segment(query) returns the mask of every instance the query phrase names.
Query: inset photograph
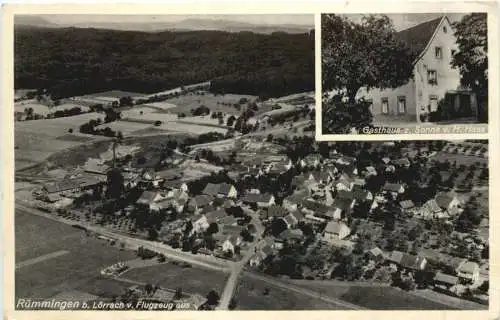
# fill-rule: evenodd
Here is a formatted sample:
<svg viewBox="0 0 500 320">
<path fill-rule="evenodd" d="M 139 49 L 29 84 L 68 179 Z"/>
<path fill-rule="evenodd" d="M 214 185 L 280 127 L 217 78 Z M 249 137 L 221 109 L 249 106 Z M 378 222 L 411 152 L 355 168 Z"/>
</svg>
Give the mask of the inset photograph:
<svg viewBox="0 0 500 320">
<path fill-rule="evenodd" d="M 415 134 L 423 133 L 442 134 L 475 134 L 488 133 L 488 46 L 486 13 L 452 13 L 444 15 L 439 13 L 402 13 L 398 14 L 321 14 L 322 106 L 316 115 L 321 117 L 321 136 L 337 134 Z"/>
</svg>

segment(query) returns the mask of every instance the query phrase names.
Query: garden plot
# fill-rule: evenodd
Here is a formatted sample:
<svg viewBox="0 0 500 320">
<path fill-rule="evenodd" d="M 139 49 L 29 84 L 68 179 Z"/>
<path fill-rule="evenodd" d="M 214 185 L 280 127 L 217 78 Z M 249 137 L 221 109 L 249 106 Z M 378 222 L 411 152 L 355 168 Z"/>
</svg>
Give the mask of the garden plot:
<svg viewBox="0 0 500 320">
<path fill-rule="evenodd" d="M 163 111 L 175 108 L 178 106 L 174 104 L 166 102 L 154 102 L 152 103 L 148 103 L 143 105 L 143 106 L 151 108 L 158 109 Z"/>
<path fill-rule="evenodd" d="M 162 124 L 158 128 L 163 130 L 181 132 L 198 135 L 214 132 L 225 134 L 227 133 L 228 129 L 224 128 L 208 126 L 193 124 L 188 124 L 177 121 L 175 122 L 170 122 Z"/>
<path fill-rule="evenodd" d="M 131 134 L 132 133 L 138 130 L 141 130 L 152 126 L 152 124 L 151 123 L 147 123 L 133 122 L 121 120 L 122 121 L 118 121 L 107 123 L 102 124 L 96 127 L 96 129 L 104 129 L 108 127 L 115 132 L 120 132 L 125 135 Z"/>
</svg>

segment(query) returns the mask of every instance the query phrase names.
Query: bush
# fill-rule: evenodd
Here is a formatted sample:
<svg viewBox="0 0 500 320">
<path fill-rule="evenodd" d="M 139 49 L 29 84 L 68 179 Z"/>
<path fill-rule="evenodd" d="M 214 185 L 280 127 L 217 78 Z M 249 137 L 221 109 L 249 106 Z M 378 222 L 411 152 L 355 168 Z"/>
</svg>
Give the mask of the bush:
<svg viewBox="0 0 500 320">
<path fill-rule="evenodd" d="M 338 95 L 323 103 L 323 133 L 334 134 L 343 134 L 350 133 L 353 128 L 360 131 L 364 128 L 371 126 L 373 117 L 369 109 L 371 104 L 362 98 L 354 103 L 344 102 L 341 96 Z"/>
</svg>

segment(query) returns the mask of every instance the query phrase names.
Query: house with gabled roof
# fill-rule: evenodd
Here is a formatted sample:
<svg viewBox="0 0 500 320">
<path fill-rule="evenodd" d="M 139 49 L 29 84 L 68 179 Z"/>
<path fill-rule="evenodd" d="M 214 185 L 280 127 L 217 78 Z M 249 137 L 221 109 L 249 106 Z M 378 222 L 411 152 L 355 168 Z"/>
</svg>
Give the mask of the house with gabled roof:
<svg viewBox="0 0 500 320">
<path fill-rule="evenodd" d="M 232 185 L 227 183 L 217 183 L 219 184 L 208 183 L 202 192 L 202 193 L 213 197 L 226 198 L 236 198 L 237 196 L 237 192 L 236 188 Z"/>
<path fill-rule="evenodd" d="M 342 190 L 351 191 L 354 186 L 354 179 L 349 176 L 350 175 L 342 174 L 339 179 L 335 181 L 335 186 L 336 190 Z"/>
<path fill-rule="evenodd" d="M 346 237 L 350 234 L 351 230 L 350 229 L 345 223 L 336 221 L 330 221 L 326 226 L 323 233 L 322 240 L 329 243 L 344 239 Z"/>
<path fill-rule="evenodd" d="M 250 258 L 249 263 L 250 266 L 255 267 L 259 266 L 262 262 L 274 254 L 274 251 L 270 245 L 266 245 L 261 248 L 262 249 L 257 250 L 255 254 Z"/>
<path fill-rule="evenodd" d="M 424 270 L 427 264 L 427 261 L 425 257 L 418 256 L 412 255 L 396 250 L 391 252 L 391 254 L 387 258 L 388 261 L 397 265 L 402 268 L 413 270 Z"/>
<path fill-rule="evenodd" d="M 383 192 L 391 194 L 394 197 L 396 197 L 405 192 L 405 189 L 403 185 L 398 183 L 392 183 L 386 182 L 382 188 L 382 190 Z"/>
<path fill-rule="evenodd" d="M 308 155 L 299 161 L 301 162 L 300 163 L 301 167 L 318 167 L 321 163 L 323 158 L 320 154 L 314 153 Z"/>
<path fill-rule="evenodd" d="M 440 192 L 436 194 L 435 199 L 436 202 L 442 210 L 447 211 L 450 213 L 456 213 L 459 211 L 457 210 L 460 205 L 460 201 L 454 193 L 450 192 Z"/>
<path fill-rule="evenodd" d="M 248 193 L 242 198 L 242 202 L 249 205 L 258 207 L 259 208 L 267 208 L 274 204 L 275 203 L 275 199 L 273 195 L 269 194 L 264 194 Z"/>
<path fill-rule="evenodd" d="M 444 98 L 448 94 L 455 94 L 453 102 L 455 110 L 461 110 L 466 113 L 477 114 L 477 103 L 474 94 L 468 91 L 460 90 L 460 75 L 459 70 L 451 65 L 454 54 L 458 48 L 452 25 L 446 15 L 432 20 L 424 22 L 410 28 L 397 32 L 395 37 L 409 49 L 410 55 L 413 60 L 413 75 L 407 83 L 394 89 L 383 89 L 363 88 L 358 91 L 357 98 L 364 98 L 371 102 L 371 110 L 375 122 L 380 122 L 395 120 L 413 122 L 428 121 L 428 113 L 438 110 L 438 101 Z"/>
<path fill-rule="evenodd" d="M 213 197 L 211 197 L 207 195 L 198 195 L 192 198 L 191 198 L 189 202 L 189 206 L 192 210 L 196 211 L 201 210 L 205 207 L 208 206 L 213 203 Z"/>
</svg>

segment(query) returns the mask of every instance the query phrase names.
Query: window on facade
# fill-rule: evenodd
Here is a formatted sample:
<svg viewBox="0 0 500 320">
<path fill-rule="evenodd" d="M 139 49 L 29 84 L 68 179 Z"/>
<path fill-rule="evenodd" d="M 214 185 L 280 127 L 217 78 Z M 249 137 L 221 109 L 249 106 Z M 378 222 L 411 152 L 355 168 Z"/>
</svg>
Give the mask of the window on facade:
<svg viewBox="0 0 500 320">
<path fill-rule="evenodd" d="M 447 29 L 446 26 L 443 26 L 443 32 L 446 33 L 447 33 Z"/>
<path fill-rule="evenodd" d="M 428 83 L 433 85 L 437 85 L 437 72 L 434 70 L 428 70 Z"/>
<path fill-rule="evenodd" d="M 389 105 L 388 102 L 388 98 L 382 98 L 382 113 L 384 114 L 388 114 Z"/>
<path fill-rule="evenodd" d="M 434 112 L 437 111 L 438 107 L 438 100 L 437 96 L 430 96 L 429 99 L 430 104 L 428 105 L 430 106 L 429 109 L 430 112 Z"/>
<path fill-rule="evenodd" d="M 435 55 L 436 59 L 442 59 L 442 48 L 440 47 L 435 47 Z"/>
<path fill-rule="evenodd" d="M 398 97 L 398 111 L 400 114 L 405 113 L 406 113 L 406 98 L 405 96 L 402 96 Z"/>
</svg>

